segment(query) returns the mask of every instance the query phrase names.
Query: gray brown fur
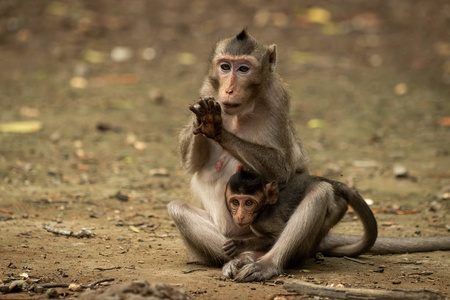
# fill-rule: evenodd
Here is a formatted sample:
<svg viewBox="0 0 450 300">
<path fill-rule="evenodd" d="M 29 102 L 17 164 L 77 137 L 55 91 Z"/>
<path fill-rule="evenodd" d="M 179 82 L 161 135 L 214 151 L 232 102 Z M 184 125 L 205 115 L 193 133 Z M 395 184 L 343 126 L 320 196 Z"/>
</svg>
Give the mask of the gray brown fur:
<svg viewBox="0 0 450 300">
<path fill-rule="evenodd" d="M 256 237 L 241 239 L 229 239 L 224 245 L 224 249 L 227 254 L 233 257 L 245 251 L 256 251 L 267 252 L 275 243 L 296 209 L 315 184 L 325 182 L 331 185 L 334 195 L 334 202 L 339 203 L 337 211 L 333 212 L 334 218 L 326 218 L 324 224 L 315 224 L 315 226 L 322 226 L 321 230 L 305 252 L 300 254 L 294 263 L 301 263 L 301 258 L 305 259 L 318 251 L 319 244 L 331 228 L 338 223 L 347 210 L 347 204 L 351 205 L 360 217 L 364 226 L 365 232 L 363 237 L 351 244 L 343 244 L 328 250 L 324 253 L 331 256 L 356 256 L 366 252 L 373 246 L 377 237 L 377 224 L 372 212 L 366 203 L 359 194 L 342 183 L 324 178 L 303 173 L 294 175 L 290 180 L 279 189 L 278 200 L 275 204 L 264 207 L 250 226 L 253 232 L 257 233 Z M 243 170 L 231 176 L 228 188 L 232 191 L 242 194 L 248 192 L 256 192 L 259 182 L 267 182 L 262 176 Z M 251 190 L 246 187 L 245 181 L 255 183 Z M 266 185 L 259 184 L 260 193 Z M 242 182 L 243 187 L 239 187 L 238 182 Z"/>
<path fill-rule="evenodd" d="M 202 210 L 183 201 L 173 201 L 168 206 L 169 212 L 179 230 L 187 249 L 195 258 L 208 264 L 220 266 L 228 262 L 223 268 L 224 274 L 244 281 L 263 280 L 279 274 L 289 263 L 304 259 L 300 254 L 307 253 L 321 233 L 314 224 L 342 217 L 333 213 L 339 211 L 332 187 L 328 182 L 319 182 L 311 187 L 295 210 L 272 248 L 263 256 L 257 260 L 254 252 L 243 252 L 231 261 L 222 248 L 227 238 L 241 238 L 255 235 L 248 229 L 242 229 L 234 224 L 223 199 L 226 184 L 229 178 L 241 165 L 265 176 L 268 180 L 286 182 L 297 173 L 308 173 L 309 160 L 295 132 L 289 116 L 290 98 L 288 89 L 275 70 L 277 57 L 275 44 L 269 46 L 258 43 L 244 31 L 235 37 L 218 42 L 211 57 L 209 71 L 200 90 L 200 102 L 190 107 L 194 114 L 180 134 L 180 149 L 181 163 L 187 173 L 192 175 L 191 185 L 192 195 L 202 203 Z M 243 62 L 248 64 L 253 72 L 243 76 L 237 73 L 235 80 L 222 74 L 217 63 L 220 59 L 228 60 L 231 66 L 237 66 Z M 330 243 L 321 243 L 320 247 L 329 251 L 340 245 L 347 245 L 353 242 L 352 238 L 330 239 L 326 236 L 325 241 L 330 240 Z M 379 245 L 377 240 L 374 249 Z M 242 53 L 243 57 L 235 56 Z M 218 103 L 220 110 L 215 108 Z"/>
<path fill-rule="evenodd" d="M 189 252 L 198 259 L 208 264 L 221 265 L 229 259 L 222 250 L 223 243 L 227 237 L 250 235 L 250 231 L 240 229 L 233 223 L 223 202 L 223 196 L 226 183 L 239 164 L 255 170 L 268 178 L 286 181 L 296 172 L 307 172 L 309 160 L 294 130 L 289 115 L 290 95 L 285 84 L 274 70 L 276 61 L 276 47 L 257 43 L 251 55 L 262 67 L 255 72 L 255 77 L 250 80 L 257 88 L 257 97 L 251 99 L 256 103 L 254 111 L 239 115 L 232 115 L 222 112 L 222 128 L 220 144 L 215 140 L 201 134 L 193 135 L 194 130 L 199 126 L 198 118 L 194 114 L 180 134 L 180 149 L 181 163 L 187 173 L 193 175 L 191 183 L 193 196 L 202 202 L 204 210 L 194 207 L 182 201 L 175 201 L 169 204 L 169 213 L 179 228 Z M 212 97 L 220 104 L 219 86 L 211 84 L 218 75 L 211 62 L 210 70 L 200 91 L 201 99 Z M 220 55 L 233 55 L 237 50 L 227 46 L 237 37 L 221 41 L 216 44 L 212 57 L 213 60 Z M 214 168 L 215 162 L 223 156 L 225 165 L 219 173 Z M 249 37 L 248 41 L 255 40 Z"/>
</svg>

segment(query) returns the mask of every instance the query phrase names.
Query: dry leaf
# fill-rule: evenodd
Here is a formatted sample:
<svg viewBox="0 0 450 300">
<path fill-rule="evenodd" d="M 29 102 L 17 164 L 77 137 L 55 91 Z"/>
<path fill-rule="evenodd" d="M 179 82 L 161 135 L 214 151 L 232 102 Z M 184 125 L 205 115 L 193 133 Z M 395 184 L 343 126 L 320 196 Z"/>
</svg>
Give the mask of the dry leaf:
<svg viewBox="0 0 450 300">
<path fill-rule="evenodd" d="M 129 228 L 133 231 L 137 233 L 141 232 L 140 231 L 140 229 L 132 225 L 130 225 Z"/>
<path fill-rule="evenodd" d="M 86 79 L 82 77 L 72 77 L 69 83 L 72 88 L 85 89 L 87 87 L 87 83 L 88 83 Z"/>
<path fill-rule="evenodd" d="M 398 215 L 416 214 L 422 212 L 419 210 L 395 210 L 394 213 Z"/>
<path fill-rule="evenodd" d="M 306 12 L 306 20 L 312 23 L 325 24 L 331 21 L 331 14 L 328 10 L 318 7 L 310 7 Z"/>
<path fill-rule="evenodd" d="M 323 120 L 319 119 L 310 119 L 312 120 L 308 121 L 307 126 L 308 128 L 313 129 L 320 128 L 324 128 L 326 124 L 327 123 Z"/>
<path fill-rule="evenodd" d="M 400 83 L 398 84 L 394 87 L 394 91 L 396 95 L 403 95 L 407 93 L 408 91 L 408 86 L 404 83 Z"/>
<path fill-rule="evenodd" d="M 443 117 L 439 119 L 438 124 L 442 126 L 446 126 L 446 127 L 450 126 L 450 117 Z"/>
<path fill-rule="evenodd" d="M 386 213 L 387 211 L 387 209 L 383 208 L 379 209 L 372 209 L 372 211 L 374 214 L 381 213 Z"/>
<path fill-rule="evenodd" d="M 102 52 L 94 50 L 89 49 L 83 52 L 85 53 L 82 54 L 82 58 L 86 61 L 90 63 L 96 64 L 101 63 L 105 60 L 105 54 Z"/>
<path fill-rule="evenodd" d="M 0 124 L 0 132 L 7 133 L 30 133 L 39 131 L 42 127 L 42 122 L 40 121 L 25 121 L 21 122 L 15 122 Z"/>
<path fill-rule="evenodd" d="M 195 58 L 194 54 L 187 52 L 182 52 L 184 53 L 180 53 L 177 55 L 178 63 L 182 65 L 191 65 L 195 63 Z"/>
<path fill-rule="evenodd" d="M 31 118 L 35 118 L 39 117 L 40 112 L 38 108 L 33 108 L 25 106 L 24 106 L 20 108 L 20 114 L 23 116 Z"/>
<path fill-rule="evenodd" d="M 90 82 L 96 85 L 106 85 L 119 84 L 123 85 L 134 84 L 138 83 L 140 79 L 138 75 L 133 73 L 126 73 L 122 74 L 104 74 L 94 77 L 90 79 Z"/>
</svg>

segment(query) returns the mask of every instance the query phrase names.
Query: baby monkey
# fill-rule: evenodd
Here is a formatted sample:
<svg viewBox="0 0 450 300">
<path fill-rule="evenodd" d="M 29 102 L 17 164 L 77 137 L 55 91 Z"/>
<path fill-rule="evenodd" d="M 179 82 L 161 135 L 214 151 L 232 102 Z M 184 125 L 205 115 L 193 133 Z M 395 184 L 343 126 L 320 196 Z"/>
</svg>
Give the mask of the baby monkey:
<svg viewBox="0 0 450 300">
<path fill-rule="evenodd" d="M 371 210 L 357 192 L 342 183 L 317 176 L 306 174 L 295 174 L 286 184 L 280 184 L 274 181 L 268 182 L 263 176 L 247 170 L 241 170 L 230 177 L 226 187 L 225 195 L 227 207 L 237 225 L 242 228 L 249 226 L 254 235 L 250 237 L 239 239 L 227 239 L 223 246 L 223 250 L 229 257 L 233 258 L 246 251 L 254 251 L 258 257 L 258 252 L 266 252 L 270 250 L 277 240 L 294 212 L 308 193 L 313 192 L 314 188 L 324 182 L 332 186 L 334 194 L 334 203 L 327 208 L 323 222 L 318 222 L 314 232 L 309 233 L 310 238 L 303 250 L 305 256 L 313 255 L 316 251 L 321 251 L 328 255 L 335 256 L 356 256 L 370 250 L 377 237 L 377 230 L 376 221 Z M 364 237 L 359 241 L 335 248 L 330 248 L 325 245 L 319 245 L 330 229 L 340 221 L 348 208 L 349 203 L 361 219 L 365 230 Z M 317 212 L 311 209 L 310 214 L 311 218 L 319 221 L 320 217 Z M 301 220 L 290 220 L 296 222 L 306 222 Z"/>
</svg>

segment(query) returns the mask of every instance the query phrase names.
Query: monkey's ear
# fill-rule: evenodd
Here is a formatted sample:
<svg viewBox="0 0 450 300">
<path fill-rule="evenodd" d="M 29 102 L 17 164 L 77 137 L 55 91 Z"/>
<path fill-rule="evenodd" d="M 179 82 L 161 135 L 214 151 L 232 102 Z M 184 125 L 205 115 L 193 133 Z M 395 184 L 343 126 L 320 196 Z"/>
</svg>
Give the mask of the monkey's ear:
<svg viewBox="0 0 450 300">
<path fill-rule="evenodd" d="M 278 186 L 276 181 L 273 181 L 265 185 L 265 193 L 267 198 L 266 203 L 266 204 L 271 205 L 275 204 L 277 202 L 278 198 L 279 191 Z"/>
<path fill-rule="evenodd" d="M 275 71 L 276 62 L 277 58 L 277 53 L 276 48 L 278 47 L 274 44 L 273 44 L 269 46 L 268 55 L 269 56 L 270 70 L 271 72 Z"/>
</svg>

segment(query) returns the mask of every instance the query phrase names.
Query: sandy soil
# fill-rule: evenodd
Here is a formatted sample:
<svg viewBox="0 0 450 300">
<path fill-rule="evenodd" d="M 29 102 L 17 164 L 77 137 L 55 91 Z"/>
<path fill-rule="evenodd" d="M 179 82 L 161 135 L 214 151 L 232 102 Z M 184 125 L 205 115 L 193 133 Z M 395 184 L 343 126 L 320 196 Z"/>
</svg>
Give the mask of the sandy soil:
<svg viewBox="0 0 450 300">
<path fill-rule="evenodd" d="M 222 278 L 220 269 L 194 264 L 186 255 L 182 241 L 166 210 L 167 202 L 178 199 L 189 199 L 189 179 L 179 167 L 177 134 L 190 115 L 187 105 L 195 101 L 206 69 L 206 59 L 215 40 L 235 34 L 247 25 L 252 34 L 264 43 L 277 43 L 279 52 L 278 71 L 292 89 L 291 115 L 299 135 L 311 156 L 313 172 L 355 185 L 364 197 L 372 200 L 382 236 L 449 236 L 450 130 L 446 117 L 450 117 L 450 49 L 448 28 L 450 6 L 436 3 L 367 1 L 313 2 L 323 10 L 310 10 L 312 1 L 245 2 L 169 1 L 35 1 L 26 3 L 6 0 L 0 3 L 0 123 L 36 120 L 43 126 L 39 131 L 26 133 L 0 133 L 0 279 L 5 285 L 25 273 L 43 283 L 65 282 L 87 284 L 103 278 L 114 278 L 116 283 L 135 279 L 167 283 L 184 289 L 193 299 L 272 299 L 276 296 L 292 299 L 308 298 L 285 291 L 283 283 L 294 278 L 325 285 L 396 289 L 434 289 L 450 297 L 450 253 L 440 251 L 429 253 L 359 257 L 363 264 L 340 258 L 329 258 L 317 263 L 313 258 L 300 268 L 285 271 L 286 275 L 264 283 L 239 284 Z M 43 225 L 75 232 L 85 228 L 94 233 L 91 239 L 57 236 L 43 229 Z M 337 232 L 362 233 L 360 224 L 350 212 L 337 228 Z M 11 299 L 42 299 L 44 295 L 22 292 L 0 296 Z M 111 53 L 124 46 L 132 55 L 122 61 Z M 396 178 L 393 168 L 398 165 L 405 167 L 409 175 L 405 178 Z M 80 294 L 58 287 L 61 297 L 72 299 Z M 322 120 L 320 128 L 311 128 L 310 119 Z"/>
</svg>

